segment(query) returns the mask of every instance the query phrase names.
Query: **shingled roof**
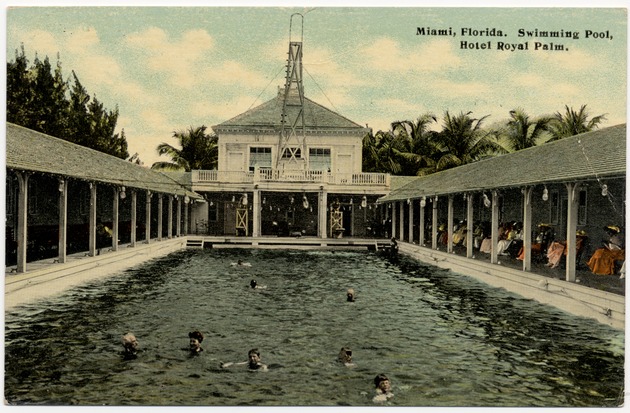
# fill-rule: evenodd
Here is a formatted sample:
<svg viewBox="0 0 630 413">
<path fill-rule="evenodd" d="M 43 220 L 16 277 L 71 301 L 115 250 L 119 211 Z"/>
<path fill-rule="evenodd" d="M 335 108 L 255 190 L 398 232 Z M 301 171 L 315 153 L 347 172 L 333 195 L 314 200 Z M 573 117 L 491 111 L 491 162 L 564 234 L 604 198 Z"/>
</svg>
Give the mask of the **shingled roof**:
<svg viewBox="0 0 630 413">
<path fill-rule="evenodd" d="M 278 133 L 282 127 L 281 123 L 284 97 L 279 93 L 276 97 L 231 119 L 212 127 L 215 132 L 219 133 L 231 132 L 254 131 L 272 133 Z M 369 128 L 364 127 L 331 110 L 324 107 L 307 98 L 304 98 L 304 118 L 305 128 L 311 132 L 326 132 L 357 135 L 361 136 L 368 132 Z M 298 115 L 300 106 L 295 104 L 295 97 L 289 106 L 287 104 L 287 125 L 293 122 Z"/>
<path fill-rule="evenodd" d="M 82 180 L 99 182 L 183 196 L 187 195 L 192 198 L 201 198 L 199 195 L 185 188 L 181 184 L 161 173 L 104 153 L 60 139 L 20 126 L 7 122 L 6 147 L 6 167 L 11 169 L 53 174 Z"/>
<path fill-rule="evenodd" d="M 566 182 L 611 177 L 626 177 L 626 125 L 622 124 L 566 138 L 550 143 L 491 158 L 417 178 L 378 200 L 382 202 L 388 202 L 430 196 L 534 185 L 543 183 Z"/>
</svg>

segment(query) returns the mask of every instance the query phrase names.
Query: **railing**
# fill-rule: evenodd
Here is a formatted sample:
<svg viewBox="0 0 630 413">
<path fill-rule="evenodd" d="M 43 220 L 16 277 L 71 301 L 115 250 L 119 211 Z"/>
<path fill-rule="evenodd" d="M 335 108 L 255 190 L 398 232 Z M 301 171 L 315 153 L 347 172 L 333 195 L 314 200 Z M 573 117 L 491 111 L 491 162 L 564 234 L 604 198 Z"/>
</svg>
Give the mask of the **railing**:
<svg viewBox="0 0 630 413">
<path fill-rule="evenodd" d="M 298 170 L 293 171 L 286 170 L 260 169 L 255 172 L 241 171 L 194 170 L 192 176 L 192 182 L 196 184 L 205 183 L 245 183 L 268 182 L 298 182 L 321 183 L 333 185 L 342 185 L 389 186 L 389 174 L 381 173 L 334 173 L 316 170 L 308 170 L 304 171 Z"/>
</svg>

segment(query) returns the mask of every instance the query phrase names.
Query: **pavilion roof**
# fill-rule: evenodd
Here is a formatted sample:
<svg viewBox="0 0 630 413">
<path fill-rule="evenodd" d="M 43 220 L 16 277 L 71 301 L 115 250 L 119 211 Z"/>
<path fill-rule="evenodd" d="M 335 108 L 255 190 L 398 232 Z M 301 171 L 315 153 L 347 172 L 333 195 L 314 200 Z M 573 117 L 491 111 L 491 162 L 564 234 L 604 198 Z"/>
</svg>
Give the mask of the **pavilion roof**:
<svg viewBox="0 0 630 413">
<path fill-rule="evenodd" d="M 197 194 L 187 189 L 180 183 L 162 173 L 104 153 L 57 138 L 11 123 L 7 123 L 6 146 L 6 167 L 12 169 L 57 175 L 83 180 L 99 182 L 183 196 L 187 195 L 192 198 L 202 198 Z"/>
<path fill-rule="evenodd" d="M 281 121 L 284 102 L 284 96 L 279 93 L 276 97 L 226 121 L 212 127 L 218 134 L 226 132 L 258 131 L 279 132 L 282 126 Z M 305 128 L 310 131 L 323 132 L 328 131 L 333 132 L 350 133 L 362 136 L 370 130 L 337 113 L 305 97 L 304 102 L 304 120 Z M 287 106 L 287 125 L 291 126 L 298 116 L 300 106 L 297 97 L 291 97 Z"/>
<path fill-rule="evenodd" d="M 570 182 L 615 177 L 626 177 L 626 123 L 578 135 L 511 153 L 482 160 L 422 177 L 416 177 L 410 182 L 392 191 L 387 195 L 379 199 L 379 202 L 389 202 L 416 198 L 514 187 L 532 186 L 537 184 Z"/>
</svg>

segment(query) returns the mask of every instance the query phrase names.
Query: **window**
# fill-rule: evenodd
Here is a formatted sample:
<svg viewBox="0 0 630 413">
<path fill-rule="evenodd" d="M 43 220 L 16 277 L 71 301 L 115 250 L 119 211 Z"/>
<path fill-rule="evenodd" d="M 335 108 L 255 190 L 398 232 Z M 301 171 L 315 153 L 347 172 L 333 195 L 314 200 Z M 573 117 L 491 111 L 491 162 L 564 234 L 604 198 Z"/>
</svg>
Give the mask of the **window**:
<svg viewBox="0 0 630 413">
<path fill-rule="evenodd" d="M 249 166 L 249 171 L 253 172 L 256 165 L 260 168 L 271 168 L 272 163 L 271 154 L 271 147 L 250 147 Z"/>
<path fill-rule="evenodd" d="M 587 191 L 583 189 L 579 193 L 578 205 L 577 224 L 580 225 L 586 225 L 587 221 Z"/>
<path fill-rule="evenodd" d="M 218 211 L 217 204 L 212 202 L 209 204 L 208 211 L 208 221 L 211 222 L 217 222 L 218 218 Z"/>
<path fill-rule="evenodd" d="M 296 158 L 301 158 L 301 148 L 291 147 L 287 148 L 284 148 L 282 155 L 282 159 L 291 159 L 292 155 Z"/>
<path fill-rule="evenodd" d="M 550 194 L 550 223 L 556 225 L 559 223 L 560 198 L 560 195 L 558 191 L 552 191 Z"/>
<path fill-rule="evenodd" d="M 314 170 L 325 171 L 329 171 L 331 167 L 331 150 L 328 148 L 309 148 L 309 169 Z"/>
</svg>

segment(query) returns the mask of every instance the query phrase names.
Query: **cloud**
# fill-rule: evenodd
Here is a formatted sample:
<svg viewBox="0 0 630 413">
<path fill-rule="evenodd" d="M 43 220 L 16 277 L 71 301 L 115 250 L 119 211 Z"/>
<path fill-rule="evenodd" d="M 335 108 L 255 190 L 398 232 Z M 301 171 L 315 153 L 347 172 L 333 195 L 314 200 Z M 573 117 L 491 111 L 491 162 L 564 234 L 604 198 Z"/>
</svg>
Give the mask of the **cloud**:
<svg viewBox="0 0 630 413">
<path fill-rule="evenodd" d="M 60 50 L 59 44 L 52 34 L 43 30 L 35 29 L 36 30 L 24 31 L 17 30 L 13 38 L 20 39 L 20 43 L 24 44 L 26 51 L 31 50 L 38 53 L 40 57 L 48 56 L 51 58 L 55 57 Z M 13 45 L 7 45 L 7 48 L 13 47 L 19 48 L 21 44 L 17 44 Z"/>
<path fill-rule="evenodd" d="M 141 32 L 133 33 L 128 36 L 125 41 L 127 45 L 145 55 L 146 66 L 154 72 L 166 74 L 174 86 L 190 89 L 199 83 L 200 76 L 207 68 L 203 61 L 207 56 L 208 52 L 213 49 L 214 42 L 212 38 L 205 30 L 198 29 L 184 32 L 179 40 L 171 40 L 168 35 L 163 29 L 152 27 Z"/>
<path fill-rule="evenodd" d="M 433 39 L 426 42 L 416 48 L 409 50 L 404 50 L 397 41 L 389 38 L 380 38 L 360 50 L 359 54 L 364 56 L 369 62 L 369 67 L 377 70 L 402 74 L 413 72 L 433 72 L 442 70 L 451 67 L 456 67 L 461 63 L 461 59 L 454 53 L 453 45 L 452 41 L 445 39 Z"/>
</svg>

